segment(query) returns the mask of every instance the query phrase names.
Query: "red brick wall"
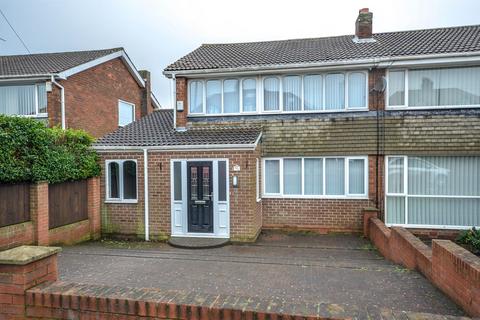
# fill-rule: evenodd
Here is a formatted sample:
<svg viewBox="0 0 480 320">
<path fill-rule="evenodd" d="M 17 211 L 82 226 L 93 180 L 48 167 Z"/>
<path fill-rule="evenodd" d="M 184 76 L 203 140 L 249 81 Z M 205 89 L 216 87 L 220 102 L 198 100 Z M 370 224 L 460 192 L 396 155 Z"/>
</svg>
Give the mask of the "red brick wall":
<svg viewBox="0 0 480 320">
<path fill-rule="evenodd" d="M 380 92 L 374 91 L 374 87 L 377 81 L 381 81 L 381 78 L 385 76 L 385 69 L 375 69 L 370 70 L 368 79 L 369 95 L 369 110 L 385 110 L 385 96 L 384 92 Z"/>
<path fill-rule="evenodd" d="M 67 79 L 58 81 L 65 89 L 65 109 L 66 124 L 67 128 L 84 129 L 90 133 L 95 137 L 100 137 L 108 133 L 112 132 L 118 128 L 118 100 L 120 99 L 135 104 L 136 119 L 141 118 L 141 108 L 144 89 L 139 86 L 120 58 L 117 58 L 71 76 Z M 49 122 L 51 126 L 61 124 L 61 105 L 59 95 L 60 90 L 54 85 L 54 90 L 48 94 L 48 104 Z M 148 110 L 152 112 L 152 107 Z"/>
<path fill-rule="evenodd" d="M 176 100 L 179 101 L 183 101 L 184 105 L 184 109 L 183 111 L 175 111 L 176 113 L 176 123 L 177 127 L 186 127 L 187 125 L 187 116 L 189 111 L 188 104 L 187 83 L 187 79 L 185 78 L 176 78 Z M 176 110 L 176 104 L 174 107 L 175 109 Z"/>
<path fill-rule="evenodd" d="M 0 228 L 0 250 L 3 250 L 19 246 L 20 245 L 27 245 L 34 244 L 35 240 L 34 235 L 34 231 L 32 222 L 26 222 L 22 223 L 13 225 Z"/>
<path fill-rule="evenodd" d="M 230 235 L 232 240 L 245 241 L 254 240 L 261 229 L 261 213 L 260 204 L 256 202 L 256 160 L 259 156 L 259 151 L 244 151 L 166 152 L 150 151 L 148 156 L 149 172 L 150 238 L 155 239 L 165 239 L 171 234 L 171 200 L 170 177 L 170 159 L 229 158 L 230 177 L 234 176 L 233 165 L 240 165 L 242 171 L 234 173 L 239 176 L 239 188 L 233 188 L 230 184 Z M 102 228 L 104 233 L 114 235 L 123 235 L 144 238 L 144 216 L 143 153 L 134 152 L 128 153 L 105 153 L 101 154 L 102 167 L 105 165 L 105 160 L 118 159 L 137 159 L 137 172 L 138 204 L 110 203 L 105 203 L 105 179 L 103 178 L 101 184 L 102 206 Z"/>
</svg>

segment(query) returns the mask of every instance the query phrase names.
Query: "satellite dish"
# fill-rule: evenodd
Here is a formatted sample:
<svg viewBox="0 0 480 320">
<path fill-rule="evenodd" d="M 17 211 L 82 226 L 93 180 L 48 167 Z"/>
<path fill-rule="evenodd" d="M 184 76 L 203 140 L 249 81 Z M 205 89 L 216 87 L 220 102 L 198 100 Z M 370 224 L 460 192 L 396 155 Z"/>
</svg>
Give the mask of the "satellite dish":
<svg viewBox="0 0 480 320">
<path fill-rule="evenodd" d="M 374 85 L 373 90 L 373 91 L 378 92 L 384 92 L 386 88 L 386 79 L 383 75 L 381 78 L 377 79 Z"/>
</svg>

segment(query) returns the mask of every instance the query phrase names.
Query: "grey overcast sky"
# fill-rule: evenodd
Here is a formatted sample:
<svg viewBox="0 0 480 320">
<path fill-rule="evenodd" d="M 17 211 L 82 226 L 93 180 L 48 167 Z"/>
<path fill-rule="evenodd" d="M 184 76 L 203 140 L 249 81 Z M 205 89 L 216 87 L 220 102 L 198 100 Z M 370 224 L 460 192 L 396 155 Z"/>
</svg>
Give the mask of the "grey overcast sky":
<svg viewBox="0 0 480 320">
<path fill-rule="evenodd" d="M 32 53 L 97 49 L 123 46 L 138 69 L 151 70 L 153 90 L 163 107 L 171 107 L 170 82 L 162 75 L 162 71 L 168 64 L 204 43 L 219 43 L 315 37 L 349 34 L 354 33 L 354 22 L 360 8 L 369 7 L 374 14 L 373 32 L 381 32 L 463 25 L 480 24 L 480 0 L 337 0 L 331 1 L 309 0 L 79 0 L 0 0 L 0 7 Z M 0 37 L 7 41 L 0 41 L 0 55 L 6 55 L 28 53 L 0 15 Z"/>
</svg>

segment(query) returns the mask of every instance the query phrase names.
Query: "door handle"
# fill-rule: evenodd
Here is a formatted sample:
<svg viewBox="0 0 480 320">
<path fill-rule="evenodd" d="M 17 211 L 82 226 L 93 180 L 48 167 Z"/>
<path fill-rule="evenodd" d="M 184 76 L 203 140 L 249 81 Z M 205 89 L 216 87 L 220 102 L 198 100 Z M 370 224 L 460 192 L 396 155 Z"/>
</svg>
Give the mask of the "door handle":
<svg viewBox="0 0 480 320">
<path fill-rule="evenodd" d="M 195 200 L 194 203 L 197 204 L 206 204 L 206 201 L 202 200 Z"/>
</svg>

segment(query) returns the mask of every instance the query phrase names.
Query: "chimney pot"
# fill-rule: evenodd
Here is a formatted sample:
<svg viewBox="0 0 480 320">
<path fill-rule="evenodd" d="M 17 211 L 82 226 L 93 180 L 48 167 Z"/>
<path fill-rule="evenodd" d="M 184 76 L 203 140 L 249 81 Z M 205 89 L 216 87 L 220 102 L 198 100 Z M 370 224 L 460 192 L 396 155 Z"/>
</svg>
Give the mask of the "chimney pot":
<svg viewBox="0 0 480 320">
<path fill-rule="evenodd" d="M 355 34 L 358 39 L 368 39 L 372 38 L 372 23 L 373 13 L 369 12 L 369 8 L 363 8 L 359 10 L 359 12 L 355 26 Z"/>
</svg>

